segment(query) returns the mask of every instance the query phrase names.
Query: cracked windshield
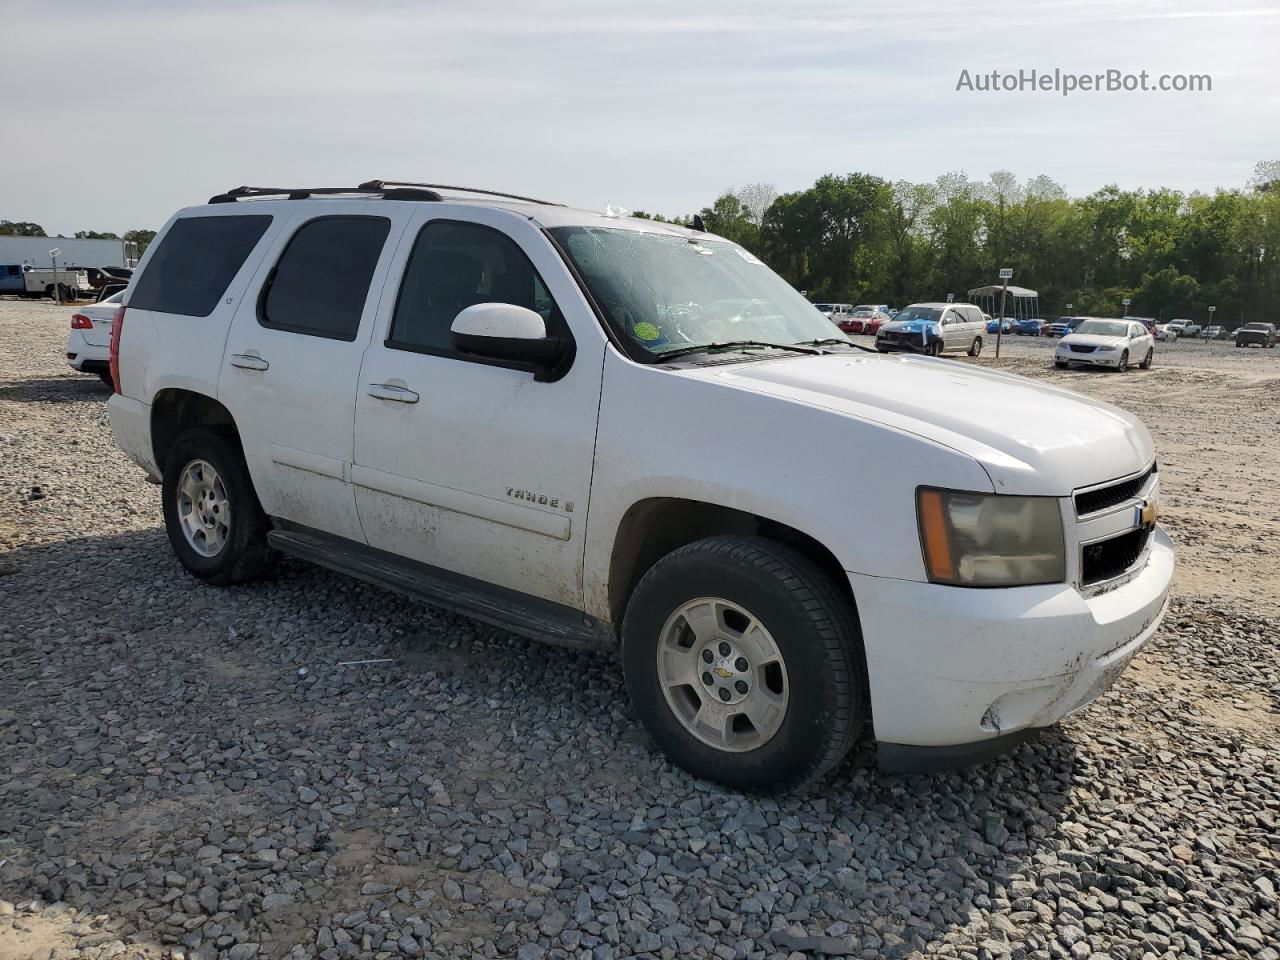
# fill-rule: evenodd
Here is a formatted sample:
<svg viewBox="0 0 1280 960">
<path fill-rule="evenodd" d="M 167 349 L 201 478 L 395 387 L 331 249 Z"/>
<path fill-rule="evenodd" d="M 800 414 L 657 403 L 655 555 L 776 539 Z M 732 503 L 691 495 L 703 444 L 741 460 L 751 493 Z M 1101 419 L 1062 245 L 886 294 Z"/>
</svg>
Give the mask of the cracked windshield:
<svg viewBox="0 0 1280 960">
<path fill-rule="evenodd" d="M 619 228 L 561 227 L 550 231 L 563 246 L 614 330 L 632 347 L 656 357 L 742 344 L 789 346 L 816 342 L 847 341 L 846 337 L 808 301 L 752 254 L 729 242 Z"/>
</svg>

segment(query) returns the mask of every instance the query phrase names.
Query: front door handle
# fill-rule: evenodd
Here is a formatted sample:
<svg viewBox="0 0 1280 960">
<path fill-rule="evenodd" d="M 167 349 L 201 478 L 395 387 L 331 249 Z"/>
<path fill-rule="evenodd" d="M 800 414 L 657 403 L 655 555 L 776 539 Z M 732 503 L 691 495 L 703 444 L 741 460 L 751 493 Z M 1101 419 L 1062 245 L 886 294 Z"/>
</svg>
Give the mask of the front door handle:
<svg viewBox="0 0 1280 960">
<path fill-rule="evenodd" d="M 269 369 L 269 363 L 258 355 L 254 354 L 233 354 L 230 359 L 230 363 L 234 366 L 244 369 L 262 371 Z"/>
<path fill-rule="evenodd" d="M 420 394 L 404 386 L 387 383 L 379 383 L 368 385 L 368 395 L 380 399 L 404 403 L 418 403 Z"/>
</svg>

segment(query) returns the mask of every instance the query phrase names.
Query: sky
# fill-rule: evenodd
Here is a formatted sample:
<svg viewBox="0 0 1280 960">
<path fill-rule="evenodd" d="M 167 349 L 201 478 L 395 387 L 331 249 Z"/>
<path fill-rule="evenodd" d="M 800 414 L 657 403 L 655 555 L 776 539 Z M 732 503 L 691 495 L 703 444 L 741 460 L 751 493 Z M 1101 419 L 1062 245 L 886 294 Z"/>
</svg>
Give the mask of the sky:
<svg viewBox="0 0 1280 960">
<path fill-rule="evenodd" d="M 1110 185 L 1208 191 L 1245 185 L 1257 161 L 1280 159 L 1280 7 L 1278 0 L 1026 0 L 1016 3 L 922 0 L 847 2 L 733 0 L 377 2 L 62 2 L 55 6 L 0 0 L 0 88 L 6 92 L 0 135 L 0 219 L 35 221 L 52 233 L 159 227 L 175 211 L 236 185 L 331 186 L 385 178 L 487 187 L 600 209 L 607 205 L 678 215 L 694 212 L 729 187 L 763 180 L 783 191 L 802 189 L 823 173 L 867 172 L 892 180 L 929 181 L 956 169 L 978 180 L 1001 168 L 1024 178 L 1046 173 L 1076 196 Z M 986 92 L 956 89 L 962 76 L 1028 70 L 1075 73 L 1209 74 L 1209 92 Z M 69 31 L 75 44 L 47 42 Z"/>
</svg>

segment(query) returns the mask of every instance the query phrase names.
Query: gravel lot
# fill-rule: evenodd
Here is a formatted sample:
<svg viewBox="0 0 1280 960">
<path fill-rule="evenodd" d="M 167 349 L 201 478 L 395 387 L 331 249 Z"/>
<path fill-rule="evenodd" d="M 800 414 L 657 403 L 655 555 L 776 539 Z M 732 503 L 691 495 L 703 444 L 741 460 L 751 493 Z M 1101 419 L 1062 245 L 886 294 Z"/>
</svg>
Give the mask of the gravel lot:
<svg viewBox="0 0 1280 960">
<path fill-rule="evenodd" d="M 1000 761 L 960 774 L 895 779 L 875 772 L 866 748 L 821 789 L 775 800 L 738 796 L 690 779 L 664 762 L 632 718 L 614 662 L 542 646 L 298 563 L 270 583 L 223 591 L 197 585 L 178 568 L 161 530 L 157 490 L 111 446 L 99 380 L 72 374 L 61 360 L 69 311 L 45 303 L 0 303 L 0 957 L 401 957 L 424 956 L 797 958 L 811 956 L 1113 957 L 1250 956 L 1280 960 L 1280 564 L 1280 351 L 1237 351 L 1224 344 L 1159 345 L 1155 370 L 1122 375 L 1050 370 L 1049 343 L 1012 337 L 996 365 L 1102 396 L 1141 413 L 1158 440 L 1167 524 L 1181 547 L 1177 599 L 1163 629 L 1111 692 L 1086 712 Z"/>
</svg>

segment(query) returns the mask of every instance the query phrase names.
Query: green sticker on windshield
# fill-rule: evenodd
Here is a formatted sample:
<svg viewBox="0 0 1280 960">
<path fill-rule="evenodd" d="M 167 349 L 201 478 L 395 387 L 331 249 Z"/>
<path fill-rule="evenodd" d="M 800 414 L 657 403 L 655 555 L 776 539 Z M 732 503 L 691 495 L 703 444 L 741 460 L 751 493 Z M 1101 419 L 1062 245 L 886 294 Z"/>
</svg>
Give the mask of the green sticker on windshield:
<svg viewBox="0 0 1280 960">
<path fill-rule="evenodd" d="M 648 322 L 638 322 L 633 327 L 633 333 L 639 340 L 647 342 L 655 341 L 661 338 L 661 331 L 655 324 Z"/>
</svg>

